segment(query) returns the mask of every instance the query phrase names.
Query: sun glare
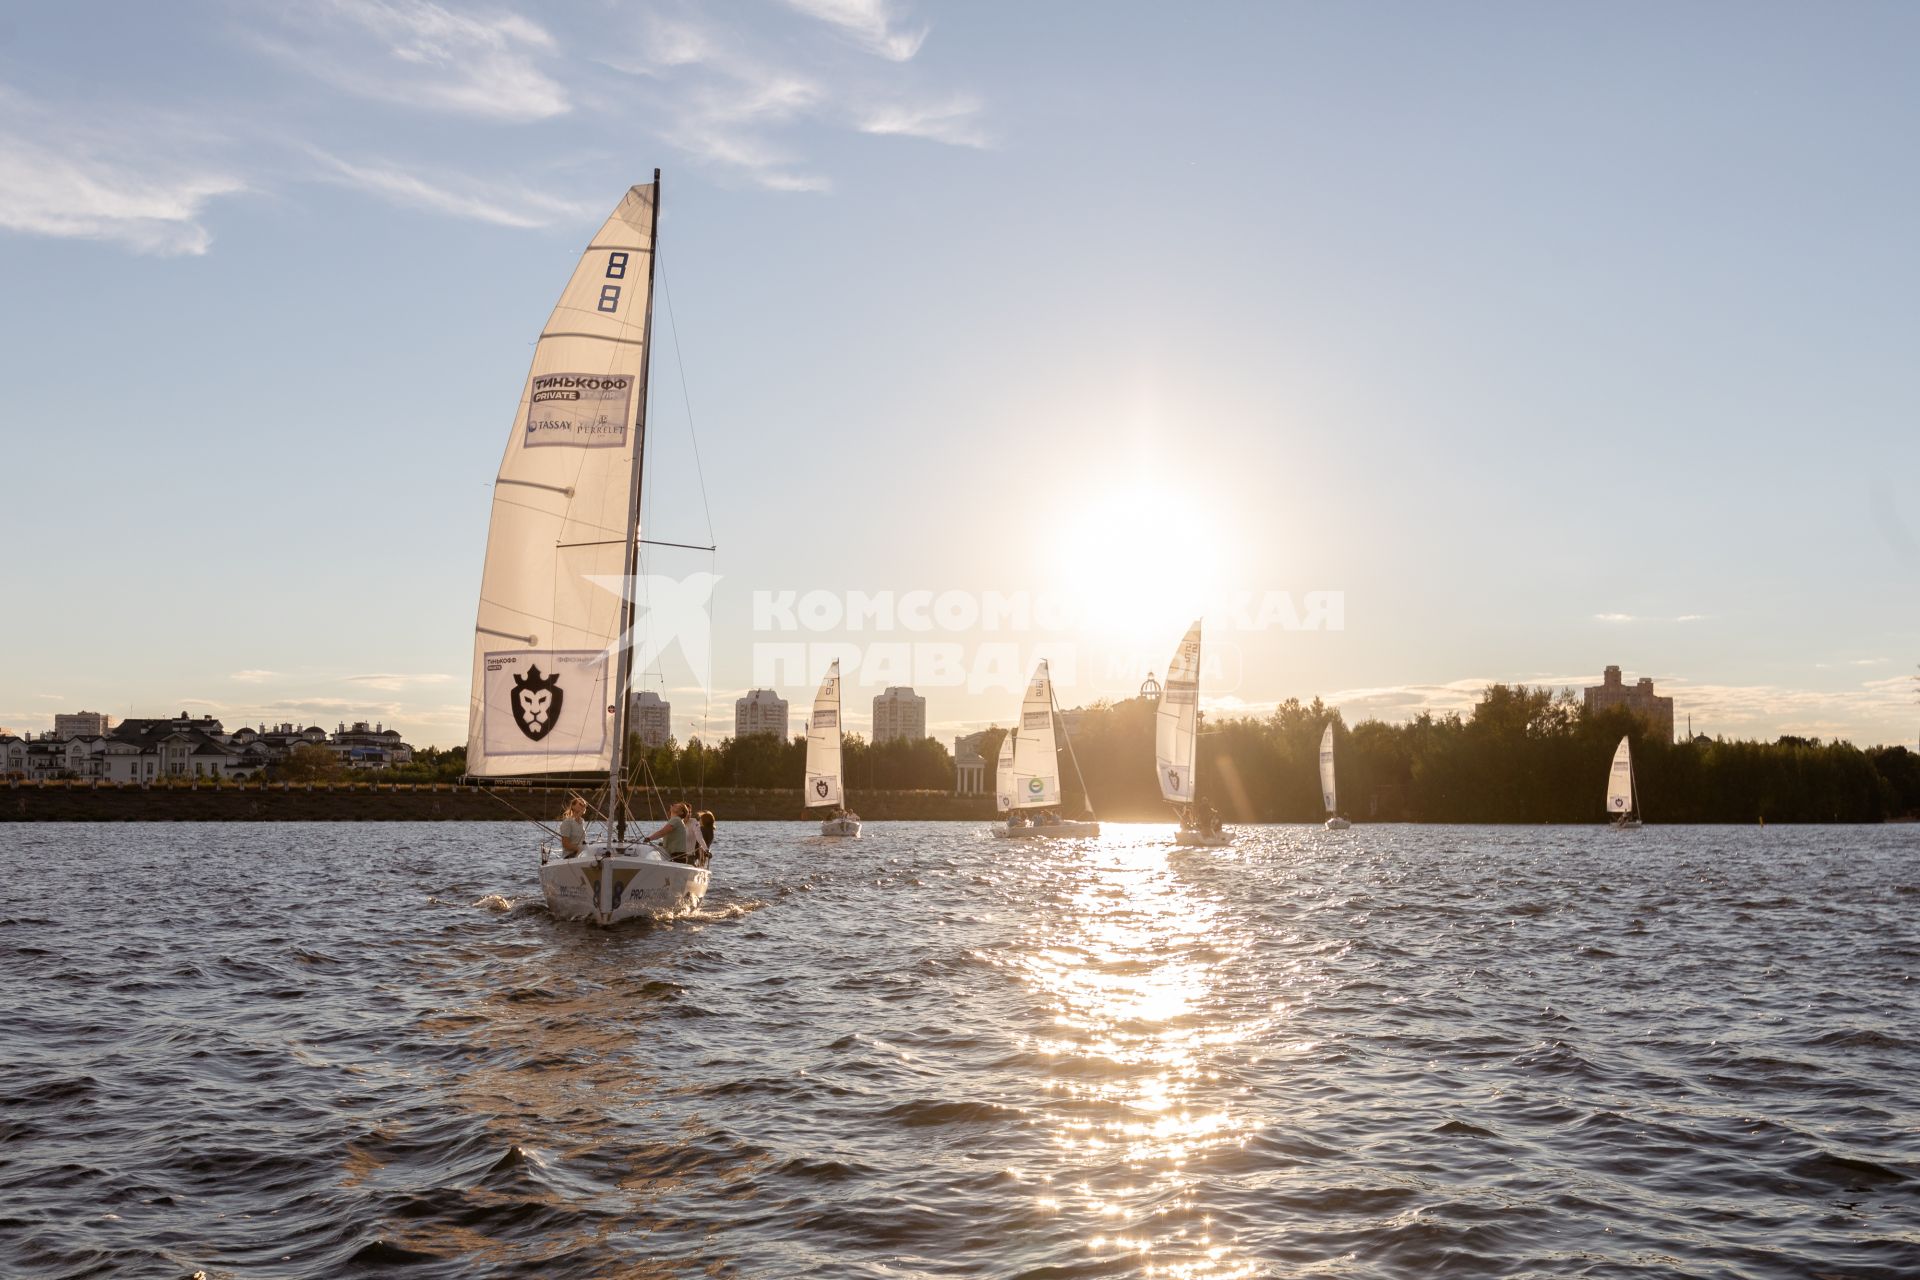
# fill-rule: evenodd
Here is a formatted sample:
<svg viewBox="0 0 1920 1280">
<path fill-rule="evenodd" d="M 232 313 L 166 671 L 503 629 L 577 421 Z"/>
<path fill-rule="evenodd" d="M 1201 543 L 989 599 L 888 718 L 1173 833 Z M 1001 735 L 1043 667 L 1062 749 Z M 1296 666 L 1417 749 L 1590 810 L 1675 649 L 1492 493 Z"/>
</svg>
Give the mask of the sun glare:
<svg viewBox="0 0 1920 1280">
<path fill-rule="evenodd" d="M 1050 543 L 1058 549 L 1052 584 L 1080 607 L 1083 630 L 1119 644 L 1172 647 L 1188 624 L 1226 591 L 1229 570 L 1226 547 L 1204 493 L 1192 492 L 1169 479 L 1168 484 L 1109 487 L 1083 503 L 1063 503 L 1057 510 L 1058 534 Z M 1167 501 L 1171 493 L 1185 493 L 1181 502 Z"/>
</svg>

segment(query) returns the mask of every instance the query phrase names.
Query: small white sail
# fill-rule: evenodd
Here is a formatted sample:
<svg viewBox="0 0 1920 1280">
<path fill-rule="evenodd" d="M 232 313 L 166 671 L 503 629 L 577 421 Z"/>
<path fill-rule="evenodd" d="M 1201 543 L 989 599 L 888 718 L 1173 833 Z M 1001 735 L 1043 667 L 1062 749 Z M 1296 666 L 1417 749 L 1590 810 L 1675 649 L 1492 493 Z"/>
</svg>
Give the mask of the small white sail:
<svg viewBox="0 0 1920 1280">
<path fill-rule="evenodd" d="M 1629 739 L 1623 735 L 1614 754 L 1609 773 L 1606 801 L 1608 813 L 1617 815 L 1629 813 L 1633 805 L 1633 786 L 1631 753 Z"/>
<path fill-rule="evenodd" d="M 480 776 L 607 771 L 611 767 L 614 671 L 622 625 L 622 593 L 649 306 L 649 262 L 658 183 L 633 187 L 589 244 L 539 338 L 495 486 L 473 649 L 467 771 Z"/>
<path fill-rule="evenodd" d="M 1024 698 L 1019 726 L 1016 732 L 1012 768 L 1012 807 L 1016 809 L 1056 807 L 1062 803 L 1055 732 L 1052 710 L 1053 699 L 1048 664 L 1042 660 L 1030 682 Z"/>
<path fill-rule="evenodd" d="M 1326 727 L 1321 741 L 1319 755 L 1319 770 L 1325 810 L 1330 816 L 1337 814 L 1337 801 L 1334 750 L 1334 726 L 1330 721 Z"/>
<path fill-rule="evenodd" d="M 1013 807 L 1013 771 L 1015 731 L 1010 730 L 1002 739 L 997 759 L 995 787 L 996 797 L 996 811 L 1007 812 Z"/>
<path fill-rule="evenodd" d="M 837 806 L 843 803 L 842 774 L 842 737 L 840 707 L 840 663 L 835 659 L 819 689 L 808 724 L 805 789 L 805 807 Z"/>
<path fill-rule="evenodd" d="M 1156 763 L 1162 797 L 1172 804 L 1190 804 L 1195 800 L 1197 755 L 1198 703 L 1202 621 L 1195 620 L 1170 661 L 1156 714 Z"/>
</svg>

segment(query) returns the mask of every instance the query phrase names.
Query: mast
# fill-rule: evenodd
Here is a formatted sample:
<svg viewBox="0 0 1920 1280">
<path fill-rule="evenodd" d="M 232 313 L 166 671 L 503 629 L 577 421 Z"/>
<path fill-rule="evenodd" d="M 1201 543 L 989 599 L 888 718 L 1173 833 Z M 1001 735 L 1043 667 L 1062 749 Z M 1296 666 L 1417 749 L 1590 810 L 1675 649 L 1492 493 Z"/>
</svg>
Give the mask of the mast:
<svg viewBox="0 0 1920 1280">
<path fill-rule="evenodd" d="M 1072 744 L 1070 730 L 1059 710 L 1049 671 L 1048 686 L 1049 698 L 1053 714 L 1065 738 L 1070 758 L 1073 764 L 1077 779 L 1082 788 L 1083 801 L 1089 814 L 1094 814 L 1090 793 L 1087 788 Z"/>
<path fill-rule="evenodd" d="M 615 677 L 615 737 L 609 765 L 609 796 L 614 843 L 625 839 L 626 817 L 625 773 L 632 655 L 631 633 L 634 612 L 633 585 L 637 562 L 652 335 L 653 302 L 659 214 L 661 171 L 656 167 L 648 248 L 648 287 L 643 333 L 643 347 L 623 562 L 621 621 Z"/>
</svg>

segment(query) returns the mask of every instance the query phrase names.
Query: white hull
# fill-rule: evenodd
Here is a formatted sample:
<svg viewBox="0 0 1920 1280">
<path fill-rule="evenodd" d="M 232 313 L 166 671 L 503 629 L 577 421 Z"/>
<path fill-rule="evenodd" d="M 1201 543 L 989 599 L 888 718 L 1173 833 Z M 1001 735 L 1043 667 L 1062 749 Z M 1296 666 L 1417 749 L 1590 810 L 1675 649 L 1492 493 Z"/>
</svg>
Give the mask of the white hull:
<svg viewBox="0 0 1920 1280">
<path fill-rule="evenodd" d="M 543 852 L 540 881 L 547 904 L 556 919 L 585 920 L 604 926 L 635 918 L 656 918 L 685 913 L 697 906 L 709 886 L 709 870 L 670 861 L 650 846 L 629 844 L 615 847 L 610 853 L 606 845 L 589 846 L 585 852 L 572 858 L 549 857 Z"/>
<path fill-rule="evenodd" d="M 1326 830 L 1348 830 L 1352 824 L 1347 820 L 1338 816 L 1334 816 L 1327 819 L 1324 825 Z"/>
<path fill-rule="evenodd" d="M 861 831 L 861 823 L 857 818 L 836 818 L 822 821 L 820 832 L 823 837 L 859 838 Z"/>
<path fill-rule="evenodd" d="M 1063 821 L 1054 824 L 1013 827 L 1002 824 L 992 827 L 992 833 L 995 837 L 1008 839 L 1097 837 L 1100 833 L 1099 822 L 1085 822 Z"/>
<path fill-rule="evenodd" d="M 1224 847 L 1232 844 L 1233 836 L 1225 831 L 1215 834 L 1210 834 L 1197 831 L 1181 829 L 1176 831 L 1172 842 L 1177 845 L 1205 847 Z"/>
</svg>

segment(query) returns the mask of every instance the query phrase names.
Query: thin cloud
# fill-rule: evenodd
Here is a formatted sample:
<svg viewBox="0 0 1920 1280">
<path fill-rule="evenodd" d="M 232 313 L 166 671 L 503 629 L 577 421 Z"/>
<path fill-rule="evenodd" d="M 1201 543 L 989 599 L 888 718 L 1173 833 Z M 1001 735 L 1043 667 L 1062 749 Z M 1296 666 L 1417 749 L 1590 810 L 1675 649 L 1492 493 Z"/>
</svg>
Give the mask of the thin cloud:
<svg viewBox="0 0 1920 1280">
<path fill-rule="evenodd" d="M 231 674 L 229 678 L 234 681 L 244 683 L 262 683 L 278 677 L 280 673 L 271 670 L 259 669 L 245 669 Z"/>
<path fill-rule="evenodd" d="M 1592 615 L 1595 621 L 1613 624 L 1652 623 L 1667 623 L 1682 624 L 1708 620 L 1712 615 L 1691 613 L 1670 617 L 1653 617 L 1617 612 L 1605 612 Z"/>
<path fill-rule="evenodd" d="M 413 686 L 446 684 L 455 681 L 457 677 L 444 673 L 372 673 L 345 676 L 346 681 L 385 691 L 396 691 Z"/>
<path fill-rule="evenodd" d="M 538 61 L 557 52 L 557 42 L 543 26 L 512 12 L 458 13 L 426 0 L 324 0 L 314 5 L 288 7 L 285 18 L 300 36 L 297 44 L 261 36 L 259 44 L 346 92 L 422 109 L 513 122 L 539 121 L 567 113 L 572 107 L 565 88 L 541 69 Z"/>
<path fill-rule="evenodd" d="M 138 253 L 168 256 L 205 254 L 213 238 L 203 219 L 210 201 L 246 190 L 245 183 L 215 168 L 170 156 L 124 129 L 94 130 L 60 119 L 21 96 L 0 88 L 0 207 L 0 228 L 30 235 L 112 242 Z"/>
<path fill-rule="evenodd" d="M 929 29 L 923 25 L 916 30 L 902 29 L 888 0 L 785 0 L 790 8 L 830 25 L 868 52 L 893 62 L 906 62 L 915 56 L 927 37 Z"/>
<path fill-rule="evenodd" d="M 895 104 L 871 108 L 857 126 L 864 133 L 923 138 L 963 147 L 984 148 L 992 145 L 978 118 L 981 108 L 978 100 L 960 96 L 941 104 L 906 105 Z"/>
<path fill-rule="evenodd" d="M 322 166 L 321 179 L 354 188 L 396 205 L 514 228 L 537 228 L 590 216 L 592 210 L 586 205 L 519 189 L 503 190 L 467 179 L 428 180 L 415 170 L 380 164 L 354 163 L 318 150 L 312 153 Z"/>
<path fill-rule="evenodd" d="M 638 49 L 601 54 L 601 63 L 635 79 L 643 88 L 656 134 L 673 147 L 706 164 L 732 172 L 767 190 L 816 192 L 830 189 L 830 179 L 814 170 L 792 139 L 805 126 L 850 129 L 866 134 L 921 138 L 956 146 L 985 147 L 992 143 L 980 121 L 981 103 L 966 95 L 931 99 L 916 93 L 904 67 L 877 71 L 869 64 L 849 65 L 845 54 L 800 37 L 773 45 L 746 32 L 701 21 L 691 9 L 676 15 L 648 14 Z M 790 0 L 790 6 L 896 62 L 906 62 L 925 37 L 924 30 L 903 34 L 889 6 L 862 0 Z"/>
</svg>

